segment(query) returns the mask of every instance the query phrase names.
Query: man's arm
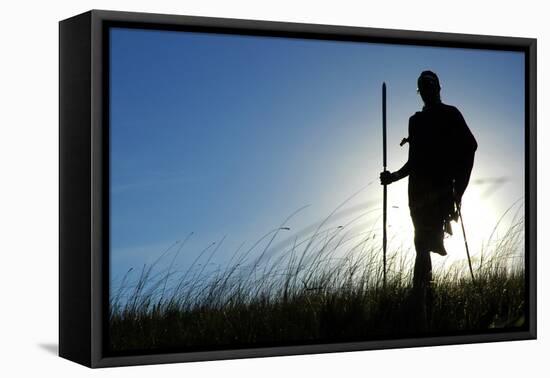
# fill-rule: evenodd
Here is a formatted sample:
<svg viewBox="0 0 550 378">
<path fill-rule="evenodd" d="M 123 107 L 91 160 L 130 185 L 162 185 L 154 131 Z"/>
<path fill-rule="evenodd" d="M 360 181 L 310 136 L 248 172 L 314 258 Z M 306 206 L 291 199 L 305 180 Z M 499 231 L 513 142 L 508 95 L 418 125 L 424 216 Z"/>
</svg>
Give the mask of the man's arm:
<svg viewBox="0 0 550 378">
<path fill-rule="evenodd" d="M 410 162 L 412 157 L 411 149 L 411 144 L 409 145 L 408 161 L 398 170 L 393 172 L 385 171 L 380 174 L 381 185 L 388 185 L 396 181 L 398 181 L 406 177 L 410 174 L 411 166 Z M 413 117 L 409 117 L 409 127 L 408 125 L 409 132 L 409 137 L 405 139 L 410 143 L 412 132 Z"/>
<path fill-rule="evenodd" d="M 387 171 L 381 173 L 380 176 L 381 184 L 384 185 L 388 185 L 394 182 L 402 179 L 410 174 L 410 166 L 408 161 L 398 170 L 393 172 Z"/>
<path fill-rule="evenodd" d="M 403 178 L 408 176 L 410 173 L 410 165 L 408 160 L 401 168 L 393 173 L 393 174 L 395 177 L 395 181 L 397 181 Z"/>
</svg>

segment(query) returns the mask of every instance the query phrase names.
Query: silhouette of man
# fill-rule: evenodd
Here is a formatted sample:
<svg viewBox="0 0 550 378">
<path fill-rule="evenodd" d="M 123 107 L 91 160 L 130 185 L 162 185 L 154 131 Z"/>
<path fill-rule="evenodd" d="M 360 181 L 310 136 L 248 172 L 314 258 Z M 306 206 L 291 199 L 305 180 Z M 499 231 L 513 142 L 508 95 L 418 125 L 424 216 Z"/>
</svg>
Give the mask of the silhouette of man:
<svg viewBox="0 0 550 378">
<path fill-rule="evenodd" d="M 420 293 L 422 302 L 425 302 L 426 288 L 431 284 L 432 276 L 431 251 L 443 255 L 447 254 L 443 241 L 445 232 L 452 234 L 449 221 L 458 219 L 457 207 L 460 206 L 462 196 L 468 184 L 477 146 L 476 141 L 459 110 L 453 106 L 442 103 L 440 96 L 441 87 L 437 75 L 431 71 L 423 71 L 418 79 L 418 91 L 424 103 L 423 109 L 410 117 L 408 128 L 409 135 L 402 143 L 409 142 L 408 161 L 398 170 L 394 172 L 385 171 L 380 174 L 381 185 L 387 185 L 408 176 L 408 193 L 410 213 L 415 230 L 414 239 L 416 255 L 413 277 L 413 292 Z"/>
</svg>

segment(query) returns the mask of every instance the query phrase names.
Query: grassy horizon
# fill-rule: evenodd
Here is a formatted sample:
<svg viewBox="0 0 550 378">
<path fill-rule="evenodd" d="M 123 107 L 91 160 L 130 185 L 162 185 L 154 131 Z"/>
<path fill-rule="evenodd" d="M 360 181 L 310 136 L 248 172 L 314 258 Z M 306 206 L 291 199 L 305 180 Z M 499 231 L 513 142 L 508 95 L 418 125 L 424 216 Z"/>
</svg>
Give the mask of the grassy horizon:
<svg viewBox="0 0 550 378">
<path fill-rule="evenodd" d="M 497 240 L 494 232 L 478 257 L 473 260 L 475 280 L 470 279 L 466 261 L 462 261 L 444 269 L 436 269 L 429 298 L 426 328 L 421 330 L 411 315 L 411 264 L 400 247 L 388 254 L 387 285 L 382 285 L 381 247 L 372 229 L 350 235 L 347 231 L 360 216 L 338 227 L 325 227 L 334 212 L 322 221 L 313 233 L 299 240 L 297 236 L 291 246 L 276 255 L 270 254 L 270 248 L 280 233 L 289 231 L 286 223 L 299 209 L 277 227 L 262 236 L 248 249 L 237 249 L 224 269 L 206 269 L 224 241 L 212 243 L 200 252 L 190 266 L 183 273 L 175 270 L 175 260 L 192 233 L 184 240 L 169 247 L 150 265 L 144 265 L 135 281 L 129 283 L 130 269 L 117 288 L 111 291 L 109 315 L 109 345 L 112 352 L 247 347 L 262 345 L 287 345 L 302 343 L 352 341 L 462 332 L 482 332 L 497 328 L 523 327 L 525 320 L 524 230 L 523 217 L 516 212 L 504 235 Z M 163 261 L 167 262 L 164 269 L 156 272 L 155 268 Z M 260 252 L 251 260 L 253 251 Z"/>
</svg>

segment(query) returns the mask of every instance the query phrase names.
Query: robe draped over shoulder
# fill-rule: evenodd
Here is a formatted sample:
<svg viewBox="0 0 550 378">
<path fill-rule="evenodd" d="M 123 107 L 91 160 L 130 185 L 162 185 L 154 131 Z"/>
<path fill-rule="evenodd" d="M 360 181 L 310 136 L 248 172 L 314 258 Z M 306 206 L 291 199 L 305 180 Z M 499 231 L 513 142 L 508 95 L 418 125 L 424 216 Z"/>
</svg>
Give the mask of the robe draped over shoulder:
<svg viewBox="0 0 550 378">
<path fill-rule="evenodd" d="M 443 242 L 444 231 L 446 224 L 452 219 L 456 220 L 455 199 L 460 201 L 469 181 L 474 159 L 477 143 L 459 110 L 453 106 L 440 103 L 427 107 L 409 118 L 409 158 L 407 163 L 409 174 L 408 192 L 410 213 L 415 227 L 415 235 L 431 249 L 439 247 Z"/>
</svg>

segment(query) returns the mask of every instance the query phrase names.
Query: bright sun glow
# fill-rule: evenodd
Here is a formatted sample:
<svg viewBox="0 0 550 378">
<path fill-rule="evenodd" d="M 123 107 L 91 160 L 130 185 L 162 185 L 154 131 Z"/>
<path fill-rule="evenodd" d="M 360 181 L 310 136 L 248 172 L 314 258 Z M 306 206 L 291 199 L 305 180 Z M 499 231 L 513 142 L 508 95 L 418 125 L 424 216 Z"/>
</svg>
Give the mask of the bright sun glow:
<svg viewBox="0 0 550 378">
<path fill-rule="evenodd" d="M 492 205 L 492 202 L 482 198 L 481 193 L 478 187 L 472 185 L 464 195 L 462 213 L 465 231 L 470 253 L 473 258 L 481 254 L 483 246 L 487 241 L 498 220 L 498 213 Z M 466 250 L 461 221 L 459 218 L 459 222 L 452 223 L 453 235 L 449 236 L 445 239 L 445 245 L 448 252 L 448 256 L 439 258 L 439 255 L 434 259 L 437 264 L 441 260 L 447 260 L 440 262 L 448 265 L 466 258 Z"/>
</svg>

